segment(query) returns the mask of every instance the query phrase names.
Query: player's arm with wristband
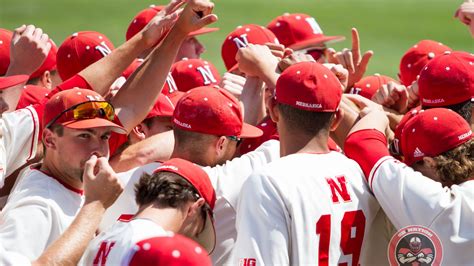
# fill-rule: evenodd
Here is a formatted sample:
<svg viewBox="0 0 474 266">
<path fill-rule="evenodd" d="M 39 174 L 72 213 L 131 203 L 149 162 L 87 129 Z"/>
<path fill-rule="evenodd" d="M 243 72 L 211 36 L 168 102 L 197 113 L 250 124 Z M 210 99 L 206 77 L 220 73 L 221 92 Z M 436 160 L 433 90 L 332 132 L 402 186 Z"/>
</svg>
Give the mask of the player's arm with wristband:
<svg viewBox="0 0 474 266">
<path fill-rule="evenodd" d="M 371 110 L 355 125 L 346 141 L 345 148 L 346 155 L 361 165 L 368 182 L 369 186 L 392 223 L 399 229 L 405 226 L 416 224 L 430 226 L 439 213 L 448 208 L 452 199 L 449 190 L 442 187 L 441 183 L 431 180 L 390 156 L 387 146 L 387 142 L 384 133 L 388 123 L 388 119 L 382 111 L 376 110 Z"/>
</svg>

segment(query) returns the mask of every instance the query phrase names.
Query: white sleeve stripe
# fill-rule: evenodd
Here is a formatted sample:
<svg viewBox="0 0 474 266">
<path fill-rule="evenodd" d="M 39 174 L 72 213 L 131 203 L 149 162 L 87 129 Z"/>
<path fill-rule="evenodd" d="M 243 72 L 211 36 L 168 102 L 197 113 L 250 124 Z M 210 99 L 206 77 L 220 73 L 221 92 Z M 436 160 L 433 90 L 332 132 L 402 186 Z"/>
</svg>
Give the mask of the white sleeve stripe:
<svg viewBox="0 0 474 266">
<path fill-rule="evenodd" d="M 26 160 L 27 161 L 31 160 L 32 159 L 36 156 L 36 147 L 38 142 L 39 126 L 39 120 L 37 116 L 36 110 L 34 110 L 34 108 L 30 106 L 24 108 L 29 111 L 32 117 L 33 123 L 33 130 L 31 139 L 31 143 L 30 152 Z"/>
<path fill-rule="evenodd" d="M 380 158 L 374 166 L 371 171 L 368 178 L 368 181 L 370 189 L 373 191 L 373 185 L 372 187 L 373 181 L 373 179 L 375 175 L 377 170 L 378 170 L 382 163 L 390 159 L 395 159 L 391 156 L 385 156 L 381 158 Z"/>
</svg>

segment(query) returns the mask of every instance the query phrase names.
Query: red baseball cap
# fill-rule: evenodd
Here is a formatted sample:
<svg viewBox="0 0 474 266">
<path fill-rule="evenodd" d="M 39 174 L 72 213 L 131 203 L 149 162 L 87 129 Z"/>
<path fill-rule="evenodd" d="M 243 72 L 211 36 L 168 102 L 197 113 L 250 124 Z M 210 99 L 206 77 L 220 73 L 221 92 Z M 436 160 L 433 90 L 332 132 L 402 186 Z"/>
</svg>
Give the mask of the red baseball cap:
<svg viewBox="0 0 474 266">
<path fill-rule="evenodd" d="M 57 69 L 57 49 L 58 49 L 56 45 L 52 39 L 48 39 L 51 45 L 51 49 L 42 65 L 33 73 L 30 76 L 30 78 L 35 78 L 40 76 L 46 71 L 52 71 Z"/>
<path fill-rule="evenodd" d="M 177 86 L 178 90 L 185 92 L 191 89 L 198 87 L 204 86 L 217 85 L 220 81 L 220 76 L 215 66 L 211 63 L 202 59 L 190 59 L 184 58 L 184 59 L 173 64 L 171 68 L 171 73 L 175 82 Z"/>
<path fill-rule="evenodd" d="M 303 62 L 292 65 L 282 73 L 277 81 L 275 99 L 280 103 L 289 105 L 295 108 L 307 111 L 320 112 L 334 112 L 338 110 L 342 95 L 342 85 L 334 74 L 327 68 L 321 64 L 314 62 Z"/>
<path fill-rule="evenodd" d="M 294 50 L 298 50 L 315 47 L 321 47 L 326 43 L 344 40 L 345 36 L 328 36 L 324 35 L 322 29 L 314 18 L 306 14 L 299 13 L 293 14 L 286 13 L 283 15 L 277 17 L 268 24 L 267 28 L 275 34 L 281 44 Z"/>
<path fill-rule="evenodd" d="M 407 122 L 402 132 L 402 147 L 405 163 L 412 166 L 415 162 L 422 160 L 424 156 L 434 157 L 452 149 L 472 139 L 472 132 L 469 124 L 458 114 L 451 110 L 443 108 L 433 108 L 417 114 Z"/>
<path fill-rule="evenodd" d="M 126 34 L 126 39 L 127 41 L 142 30 L 153 18 L 160 11 L 165 7 L 163 6 L 159 6 L 151 5 L 150 7 L 139 12 L 133 19 L 129 25 Z M 192 32 L 187 35 L 190 36 L 194 36 L 208 33 L 213 32 L 219 30 L 219 28 L 207 28 L 205 27 L 198 30 Z"/>
<path fill-rule="evenodd" d="M 5 75 L 8 69 L 10 62 L 10 47 L 11 41 L 13 34 L 11 31 L 1 28 L 0 29 L 0 76 L 1 76 Z"/>
<path fill-rule="evenodd" d="M 234 136 L 244 138 L 252 138 L 261 136 L 264 133 L 259 129 L 253 126 L 243 122 L 243 113 L 239 101 L 232 95 L 228 92 L 218 87 L 202 86 L 188 91 L 177 104 L 173 117 L 173 124 L 178 128 L 189 131 L 221 136 Z"/>
<path fill-rule="evenodd" d="M 115 48 L 108 38 L 103 34 L 93 31 L 84 31 L 75 33 L 70 36 L 62 43 L 57 52 L 57 69 L 62 80 L 64 81 L 70 78 L 84 69 L 112 52 Z"/>
<path fill-rule="evenodd" d="M 402 136 L 402 132 L 406 124 L 409 120 L 415 116 L 420 112 L 424 112 L 425 111 L 421 109 L 421 106 L 417 106 L 406 113 L 405 114 L 400 121 L 395 129 L 394 134 L 394 138 L 391 144 L 391 151 L 397 155 L 402 155 L 403 153 L 401 147 L 402 147 L 401 142 Z"/>
<path fill-rule="evenodd" d="M 113 131 L 122 134 L 127 134 L 127 131 L 122 127 L 114 122 L 115 114 L 112 105 L 105 101 L 99 94 L 94 91 L 83 89 L 75 88 L 68 90 L 62 91 L 56 94 L 46 102 L 43 117 L 43 129 L 55 124 L 61 124 L 62 126 L 74 129 L 82 129 L 102 127 L 111 127 Z"/>
<path fill-rule="evenodd" d="M 431 40 L 422 40 L 409 49 L 403 56 L 400 63 L 399 72 L 399 78 L 402 84 L 406 86 L 410 86 L 417 78 L 423 68 L 428 63 L 437 56 L 443 54 L 447 51 L 452 51 L 452 49 L 447 46 L 443 45 L 442 43 Z"/>
<path fill-rule="evenodd" d="M 422 106 L 437 107 L 442 107 L 460 103 L 471 99 L 474 94 L 474 55 L 464 52 L 450 52 L 438 56 L 426 65 L 421 72 L 418 80 L 419 94 Z"/>
<path fill-rule="evenodd" d="M 213 214 L 216 198 L 215 192 L 211 182 L 206 172 L 199 166 L 189 161 L 178 158 L 173 158 L 160 165 L 153 173 L 164 172 L 171 172 L 179 175 L 190 183 L 197 191 L 200 197 L 204 199 L 207 205 L 209 211 L 203 232 L 199 234 L 196 240 L 199 243 L 210 253 L 214 250 L 216 242 Z"/>
<path fill-rule="evenodd" d="M 0 90 L 3 90 L 26 82 L 29 78 L 29 76 L 27 75 L 13 75 L 15 76 L 0 77 Z"/>
<path fill-rule="evenodd" d="M 376 73 L 376 74 L 362 78 L 360 81 L 356 82 L 350 92 L 352 94 L 358 94 L 368 99 L 371 99 L 372 97 L 377 91 L 380 88 L 384 85 L 388 84 L 390 82 L 394 82 L 398 84 L 400 82 L 398 82 L 390 77 Z"/>
<path fill-rule="evenodd" d="M 148 114 L 146 118 L 158 117 L 172 117 L 175 109 L 176 104 L 180 97 L 183 93 L 178 91 L 173 93 L 173 97 L 160 93 L 156 102 L 152 109 Z M 174 100 L 170 99 L 173 98 Z"/>
<path fill-rule="evenodd" d="M 211 266 L 212 264 L 208 255 L 202 247 L 194 241 L 181 235 L 173 234 L 175 235 L 167 236 L 155 237 L 143 240 L 137 243 L 130 252 L 128 265 L 133 266 L 141 266 L 145 265 L 154 266 Z"/>
<path fill-rule="evenodd" d="M 23 89 L 23 90 L 20 96 L 16 109 L 21 109 L 31 105 L 37 104 L 42 102 L 43 99 L 47 96 L 50 91 L 50 90 L 42 86 L 28 85 Z"/>
<path fill-rule="evenodd" d="M 247 47 L 249 43 L 254 44 L 258 44 L 262 45 L 266 43 L 279 43 L 277 37 L 269 30 L 265 27 L 253 24 L 247 24 L 249 25 L 239 26 L 226 37 L 222 45 L 221 50 L 221 54 L 225 65 L 227 70 L 229 70 L 237 64 L 237 62 L 235 58 L 239 48 Z"/>
</svg>

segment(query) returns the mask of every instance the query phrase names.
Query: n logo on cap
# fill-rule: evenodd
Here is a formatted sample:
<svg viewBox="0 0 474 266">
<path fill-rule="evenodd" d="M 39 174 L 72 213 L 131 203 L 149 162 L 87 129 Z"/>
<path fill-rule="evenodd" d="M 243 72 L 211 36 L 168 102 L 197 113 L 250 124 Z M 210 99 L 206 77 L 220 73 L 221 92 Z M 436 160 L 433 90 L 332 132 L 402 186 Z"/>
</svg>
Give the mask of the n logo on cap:
<svg viewBox="0 0 474 266">
<path fill-rule="evenodd" d="M 95 47 L 95 49 L 101 53 L 104 57 L 111 53 L 112 52 L 110 48 L 109 48 L 105 42 L 106 41 L 102 41 L 100 44 Z"/>
<path fill-rule="evenodd" d="M 209 65 L 204 65 L 206 66 L 201 66 L 197 67 L 197 71 L 199 71 L 202 76 L 204 80 L 204 84 L 202 85 L 209 85 L 212 83 L 216 83 L 217 81 L 212 72 Z"/>
<path fill-rule="evenodd" d="M 166 79 L 166 82 L 168 86 L 168 93 L 170 94 L 178 90 L 177 86 L 170 72 L 169 72 Z"/>
<path fill-rule="evenodd" d="M 319 25 L 313 17 L 309 17 L 304 20 L 309 24 L 312 29 L 314 34 L 322 34 L 323 32 Z"/>
<path fill-rule="evenodd" d="M 235 37 L 232 39 L 239 49 L 242 48 L 247 47 L 249 43 L 247 38 L 247 34 L 243 34 L 238 37 Z"/>
</svg>

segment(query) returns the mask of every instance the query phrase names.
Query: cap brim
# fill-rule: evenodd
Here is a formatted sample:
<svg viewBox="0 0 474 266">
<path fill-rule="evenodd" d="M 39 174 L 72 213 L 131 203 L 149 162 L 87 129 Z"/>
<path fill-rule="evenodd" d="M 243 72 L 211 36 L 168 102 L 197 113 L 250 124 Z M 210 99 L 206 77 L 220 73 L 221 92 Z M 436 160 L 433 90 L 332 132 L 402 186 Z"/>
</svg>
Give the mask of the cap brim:
<svg viewBox="0 0 474 266">
<path fill-rule="evenodd" d="M 214 251 L 214 250 L 216 243 L 216 235 L 214 225 L 214 221 L 212 217 L 210 212 L 207 212 L 207 214 L 205 226 L 204 230 L 201 232 L 195 240 L 205 248 L 209 255 L 210 254 Z"/>
<path fill-rule="evenodd" d="M 321 44 L 336 42 L 340 41 L 345 40 L 345 36 L 320 36 L 322 37 L 318 37 L 299 42 L 289 46 L 290 49 L 297 50 L 308 49 L 308 48 L 321 46 Z"/>
<path fill-rule="evenodd" d="M 9 88 L 26 82 L 29 78 L 29 76 L 27 75 L 13 75 L 15 76 L 0 77 L 0 90 L 8 89 Z"/>
<path fill-rule="evenodd" d="M 209 33 L 214 32 L 220 29 L 218 28 L 203 28 L 199 29 L 188 34 L 188 36 L 195 36 Z"/>
<path fill-rule="evenodd" d="M 106 119 L 98 118 L 92 118 L 94 119 L 90 119 L 78 120 L 62 123 L 63 126 L 68 128 L 75 129 L 84 129 L 93 128 L 106 127 L 110 127 L 112 131 L 113 131 L 119 134 L 128 134 L 127 130 L 124 128 Z"/>
<path fill-rule="evenodd" d="M 237 137 L 244 138 L 255 138 L 259 137 L 263 135 L 263 131 L 260 129 L 256 127 L 246 123 L 243 123 L 241 134 Z"/>
</svg>

